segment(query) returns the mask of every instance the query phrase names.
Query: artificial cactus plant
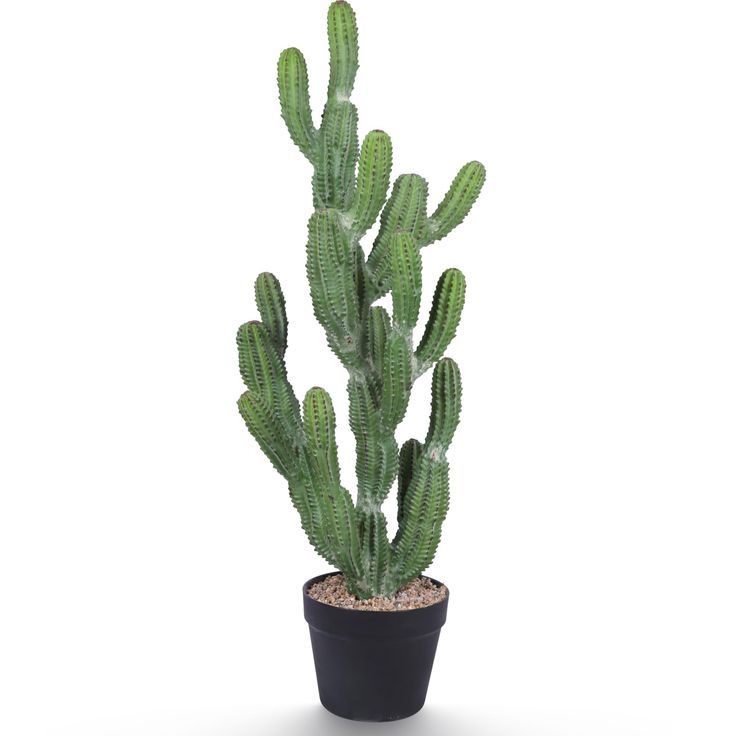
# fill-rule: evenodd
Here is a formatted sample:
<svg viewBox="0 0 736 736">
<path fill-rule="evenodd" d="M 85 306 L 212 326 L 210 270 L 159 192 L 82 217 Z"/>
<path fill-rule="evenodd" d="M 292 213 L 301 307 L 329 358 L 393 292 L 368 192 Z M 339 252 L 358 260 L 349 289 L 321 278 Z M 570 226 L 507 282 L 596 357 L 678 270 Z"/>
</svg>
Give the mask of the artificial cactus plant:
<svg viewBox="0 0 736 736">
<path fill-rule="evenodd" d="M 357 111 L 350 99 L 358 66 L 358 38 L 354 11 L 347 2 L 336 0 L 328 10 L 330 73 L 327 98 L 319 129 L 313 124 L 305 59 L 297 48 L 283 50 L 278 62 L 278 85 L 282 114 L 292 140 L 311 163 L 314 212 L 308 222 L 307 271 L 314 313 L 326 333 L 328 345 L 348 371 L 349 423 L 356 442 L 357 498 L 343 486 L 336 450 L 335 415 L 329 394 L 323 388 L 311 388 L 300 405 L 288 380 L 284 360 L 287 341 L 285 302 L 278 280 L 270 273 L 259 274 L 254 287 L 260 320 L 241 325 L 237 335 L 240 369 L 248 390 L 238 400 L 239 412 L 264 453 L 286 481 L 304 530 L 317 552 L 344 574 L 350 591 L 360 598 L 391 594 L 424 571 L 435 555 L 449 500 L 447 451 L 460 418 L 461 382 L 458 365 L 443 354 L 456 332 L 464 302 L 465 278 L 457 268 L 444 271 L 435 289 L 430 315 L 418 344 L 414 343 L 422 289 L 421 248 L 448 235 L 467 216 L 485 181 L 485 168 L 475 160 L 462 167 L 438 207 L 428 216 L 428 183 L 418 174 L 399 175 L 390 190 L 392 143 L 385 131 L 373 130 L 358 144 Z M 433 368 L 430 425 L 423 442 L 409 438 L 399 450 L 395 434 L 407 408 L 413 383 Z M 390 541 L 382 505 L 396 480 L 398 487 L 398 532 Z M 379 231 L 367 256 L 360 241 L 380 216 Z M 375 302 L 390 291 L 391 313 Z"/>
</svg>

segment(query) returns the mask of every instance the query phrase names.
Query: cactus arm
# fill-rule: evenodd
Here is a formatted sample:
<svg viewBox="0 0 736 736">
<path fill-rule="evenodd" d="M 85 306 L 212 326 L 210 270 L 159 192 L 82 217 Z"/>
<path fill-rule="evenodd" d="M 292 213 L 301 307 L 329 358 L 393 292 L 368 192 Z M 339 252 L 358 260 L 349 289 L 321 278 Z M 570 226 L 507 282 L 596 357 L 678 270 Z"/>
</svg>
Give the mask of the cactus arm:
<svg viewBox="0 0 736 736">
<path fill-rule="evenodd" d="M 404 516 L 402 524 L 393 543 L 393 585 L 398 588 L 416 577 L 432 563 L 441 536 L 441 527 L 449 507 L 449 488 L 448 465 L 446 460 L 432 459 L 424 453 L 419 462 L 404 502 Z"/>
<path fill-rule="evenodd" d="M 357 110 L 349 100 L 358 66 L 358 50 L 357 29 L 354 13 L 349 4 L 344 2 L 333 2 L 328 11 L 328 37 L 330 53 L 330 75 L 327 100 L 324 109 L 317 144 L 317 154 L 314 159 L 313 198 L 315 208 L 327 207 L 345 210 L 351 206 L 355 188 L 355 171 L 358 155 Z"/>
<path fill-rule="evenodd" d="M 287 345 L 288 322 L 286 313 L 284 296 L 278 279 L 271 273 L 263 272 L 257 278 L 255 284 L 255 293 L 257 308 L 261 317 L 262 322 L 266 328 L 279 355 L 283 358 Z"/>
<path fill-rule="evenodd" d="M 239 365 L 242 379 L 247 387 L 264 397 L 268 402 L 269 406 L 273 406 L 274 385 L 278 379 L 276 374 L 278 369 L 270 358 L 266 344 L 269 339 L 264 330 L 262 323 L 254 320 L 242 325 L 238 331 L 236 339 L 239 355 Z"/>
<path fill-rule="evenodd" d="M 315 387 L 307 392 L 303 404 L 303 411 L 306 442 L 305 446 L 310 482 L 310 491 L 319 501 L 321 517 L 324 521 L 322 529 L 333 557 L 339 561 L 339 566 L 353 576 L 361 574 L 360 557 L 358 546 L 357 525 L 353 505 L 348 493 L 340 484 L 340 473 L 335 436 L 336 423 L 334 409 L 329 395 L 323 388 Z"/>
<path fill-rule="evenodd" d="M 361 555 L 359 531 L 356 512 L 349 492 L 341 486 L 331 488 L 318 486 L 307 469 L 304 477 L 290 484 L 290 493 L 292 501 L 302 517 L 302 526 L 315 550 L 330 564 L 343 571 L 350 580 L 363 578 L 365 574 Z"/>
<path fill-rule="evenodd" d="M 427 204 L 428 188 L 426 180 L 415 174 L 405 174 L 398 177 L 392 188 L 391 195 L 382 212 L 380 229 L 367 260 L 367 266 L 371 282 L 370 302 L 374 301 L 387 293 L 391 285 L 391 239 L 396 232 L 400 230 L 411 233 L 420 244 L 425 237 L 427 221 Z"/>
<path fill-rule="evenodd" d="M 305 402 L 304 424 L 280 356 L 267 329 L 262 323 L 256 321 L 244 324 L 238 331 L 238 345 L 243 379 L 250 390 L 241 397 L 238 406 L 249 430 L 274 465 L 289 481 L 291 499 L 298 511 L 310 541 L 319 554 L 354 578 L 361 578 L 363 571 L 357 518 L 350 494 L 340 486 L 334 434 L 334 412 L 328 395 L 317 389 L 310 391 Z"/>
<path fill-rule="evenodd" d="M 351 229 L 353 239 L 359 240 L 375 222 L 386 200 L 390 179 L 392 160 L 392 147 L 390 137 L 382 131 L 376 130 L 368 133 L 361 147 L 358 169 L 355 198 L 346 220 Z"/>
<path fill-rule="evenodd" d="M 247 387 L 262 398 L 293 443 L 298 444 L 301 431 L 299 406 L 287 376 L 284 364 L 263 324 L 257 321 L 251 321 L 241 326 L 238 331 L 237 341 L 241 374 Z"/>
<path fill-rule="evenodd" d="M 282 116 L 292 139 L 308 160 L 313 161 L 317 142 L 309 98 L 307 65 L 302 54 L 297 48 L 288 48 L 283 51 L 279 58 L 277 69 L 279 96 Z"/>
<path fill-rule="evenodd" d="M 485 167 L 477 161 L 472 161 L 462 167 L 454 179 L 448 191 L 440 204 L 429 219 L 427 237 L 425 244 L 431 243 L 443 238 L 463 221 L 476 201 L 485 182 L 486 174 Z"/>
<path fill-rule="evenodd" d="M 334 487 L 340 485 L 340 474 L 335 437 L 335 414 L 329 394 L 323 388 L 315 387 L 308 391 L 305 398 L 303 411 L 307 450 L 313 467 L 316 480 L 319 486 Z"/>
<path fill-rule="evenodd" d="M 358 67 L 358 33 L 355 15 L 351 6 L 342 0 L 338 0 L 330 5 L 328 12 L 328 38 L 330 58 L 330 73 L 328 91 L 328 96 L 338 99 L 348 99 L 352 92 Z"/>
<path fill-rule="evenodd" d="M 446 516 L 449 505 L 449 470 L 445 455 L 458 424 L 461 405 L 461 385 L 460 374 L 457 364 L 448 357 L 438 361 L 433 374 L 432 395 L 432 409 L 427 437 L 417 459 L 412 458 L 412 476 L 401 505 L 401 522 L 393 543 L 395 584 L 401 585 L 417 576 L 432 562 L 441 536 L 441 526 Z"/>
<path fill-rule="evenodd" d="M 415 327 L 420 309 L 422 281 L 421 274 L 421 259 L 415 238 L 408 232 L 401 231 L 394 234 L 391 241 L 391 264 L 393 319 L 395 326 L 403 332 L 408 333 Z"/>
<path fill-rule="evenodd" d="M 461 316 L 464 304 L 466 285 L 465 278 L 461 271 L 454 269 L 448 269 L 441 276 L 437 284 L 430 313 L 424 333 L 416 351 L 415 359 L 415 378 L 422 374 L 441 357 L 455 335 Z"/>
<path fill-rule="evenodd" d="M 380 494 L 380 480 L 383 474 L 381 469 L 385 462 L 381 446 L 381 432 L 380 415 L 376 407 L 374 398 L 366 381 L 360 376 L 350 377 L 348 386 L 350 427 L 355 437 L 356 447 L 356 475 L 358 486 L 358 508 L 365 508 L 372 505 L 373 499 Z"/>
<path fill-rule="evenodd" d="M 310 218 L 307 261 L 307 271 L 315 317 L 325 329 L 329 346 L 346 367 L 356 368 L 363 365 L 360 354 L 362 337 L 361 318 L 362 307 L 356 287 L 355 268 L 356 253 L 352 251 L 347 236 L 340 227 L 336 211 L 323 209 L 315 212 Z"/>
<path fill-rule="evenodd" d="M 306 448 L 311 479 L 310 490 L 319 499 L 321 516 L 324 521 L 322 531 L 326 538 L 326 545 L 340 568 L 351 578 L 361 577 L 363 570 L 357 520 L 354 506 L 349 494 L 340 484 L 340 475 L 335 437 L 335 414 L 329 394 L 318 386 L 308 391 L 304 401 L 304 423 L 306 438 Z"/>
<path fill-rule="evenodd" d="M 356 476 L 358 485 L 357 508 L 367 513 L 380 506 L 387 494 L 396 476 L 398 465 L 398 448 L 392 432 L 385 431 L 380 410 L 369 386 L 361 376 L 355 376 L 350 379 L 348 386 L 350 426 L 355 437 L 356 449 Z"/>
<path fill-rule="evenodd" d="M 355 171 L 358 154 L 358 136 L 357 132 L 358 116 L 356 107 L 350 101 L 339 101 L 329 98 L 324 110 L 320 132 L 320 142 L 315 163 L 315 172 L 313 178 L 313 198 L 315 208 L 327 208 L 346 209 L 351 205 L 355 184 Z"/>
<path fill-rule="evenodd" d="M 455 361 L 450 358 L 443 358 L 437 363 L 433 372 L 432 381 L 431 410 L 428 432 L 424 445 L 425 451 L 431 455 L 444 455 L 452 441 L 460 419 L 462 386 L 459 368 Z"/>
<path fill-rule="evenodd" d="M 371 301 L 378 299 L 388 291 L 390 284 L 390 239 L 397 230 L 406 230 L 414 235 L 419 246 L 423 247 L 443 238 L 463 221 L 479 196 L 486 178 L 485 168 L 478 162 L 474 161 L 465 165 L 457 174 L 444 198 L 431 217 L 427 217 L 427 182 L 416 174 L 401 175 L 395 182 L 390 199 L 384 208 L 381 218 L 381 228 L 368 258 L 367 263 L 371 281 Z"/>
<path fill-rule="evenodd" d="M 381 400 L 381 414 L 384 428 L 392 433 L 404 417 L 409 401 L 412 382 L 412 356 L 410 348 L 404 336 L 396 332 L 392 332 L 387 341 L 383 370 L 383 390 Z"/>
<path fill-rule="evenodd" d="M 422 443 L 413 438 L 408 440 L 403 444 L 399 455 L 397 521 L 401 527 L 405 514 L 405 510 L 404 506 L 406 495 L 417 465 L 423 447 Z"/>
<path fill-rule="evenodd" d="M 294 449 L 279 426 L 275 416 L 266 402 L 256 393 L 252 391 L 246 391 L 238 400 L 238 409 L 250 432 L 277 471 L 287 479 L 292 475 L 295 469 L 296 461 Z"/>
<path fill-rule="evenodd" d="M 333 548 L 339 552 L 337 568 L 344 572 L 348 581 L 348 586 L 354 594 L 363 597 L 370 597 L 370 589 L 361 590 L 359 581 L 363 580 L 365 576 L 365 569 L 360 547 L 360 531 L 357 513 L 349 491 L 343 487 L 339 487 L 332 492 L 327 494 L 330 503 L 334 509 L 335 527 L 336 531 Z"/>
<path fill-rule="evenodd" d="M 330 551 L 325 545 L 324 538 L 320 533 L 321 523 L 319 506 L 314 495 L 309 493 L 306 476 L 302 477 L 300 473 L 296 473 L 289 480 L 288 488 L 290 498 L 300 517 L 301 525 L 310 543 L 320 556 L 332 563 Z"/>
<path fill-rule="evenodd" d="M 365 574 L 361 555 L 359 529 L 355 508 L 349 492 L 341 486 L 331 488 L 318 486 L 308 472 L 303 480 L 290 485 L 290 495 L 295 506 L 299 509 L 301 504 L 306 504 L 308 511 L 302 518 L 302 527 L 315 550 L 331 565 L 344 572 L 349 581 L 362 579 Z M 301 496 L 304 500 L 297 500 Z"/>
<path fill-rule="evenodd" d="M 308 462 L 304 452 L 305 437 L 298 404 L 287 378 L 283 363 L 264 324 L 254 321 L 243 325 L 238 329 L 237 341 L 241 373 L 248 390 L 239 400 L 238 407 L 248 429 L 272 463 L 288 479 L 290 496 L 300 516 L 302 526 L 312 544 L 319 554 L 333 564 L 335 559 L 323 531 L 323 514 L 319 500 L 311 484 Z"/>
<path fill-rule="evenodd" d="M 362 583 L 370 596 L 385 591 L 386 575 L 391 566 L 391 549 L 386 527 L 386 521 L 380 507 L 392 485 L 398 469 L 398 450 L 392 429 L 388 432 L 384 426 L 380 405 L 376 404 L 376 386 L 372 387 L 362 374 L 354 374 L 349 381 L 350 426 L 355 437 L 356 449 L 356 473 L 358 488 L 356 508 L 358 516 L 366 579 Z M 377 315 L 376 321 L 383 324 L 383 318 Z"/>
<path fill-rule="evenodd" d="M 324 516 L 332 521 L 329 534 L 332 539 L 331 546 L 333 553 L 340 561 L 340 568 L 347 571 L 348 577 L 359 578 L 363 571 L 357 518 L 352 500 L 349 494 L 340 484 L 340 474 L 335 436 L 335 414 L 329 394 L 321 388 L 314 388 L 308 391 L 304 403 L 304 419 L 308 453 L 311 466 L 314 492 L 322 496 L 323 510 Z"/>
</svg>

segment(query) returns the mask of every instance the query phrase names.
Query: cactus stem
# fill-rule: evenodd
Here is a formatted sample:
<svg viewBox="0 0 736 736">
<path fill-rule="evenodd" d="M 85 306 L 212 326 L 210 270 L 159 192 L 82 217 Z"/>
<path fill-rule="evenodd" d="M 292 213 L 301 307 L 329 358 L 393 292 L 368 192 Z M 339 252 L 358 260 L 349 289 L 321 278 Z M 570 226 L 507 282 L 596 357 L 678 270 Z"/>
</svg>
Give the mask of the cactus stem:
<svg viewBox="0 0 736 736">
<path fill-rule="evenodd" d="M 333 0 L 326 15 L 330 64 L 327 97 L 318 129 L 313 122 L 306 60 L 298 48 L 286 48 L 278 58 L 277 79 L 281 114 L 293 142 L 311 163 L 313 212 L 308 224 L 307 275 L 314 315 L 324 329 L 327 343 L 348 372 L 349 426 L 355 440 L 356 499 L 342 484 L 336 442 L 337 419 L 327 390 L 314 385 L 299 402 L 289 382 L 284 361 L 289 328 L 283 291 L 275 275 L 264 271 L 255 280 L 255 302 L 261 318 L 243 324 L 237 332 L 238 364 L 248 390 L 237 400 L 238 409 L 261 450 L 287 482 L 290 497 L 312 546 L 324 559 L 344 573 L 349 591 L 359 598 L 390 594 L 425 570 L 434 557 L 449 504 L 449 471 L 446 454 L 459 422 L 462 389 L 458 365 L 443 356 L 458 327 L 465 296 L 465 277 L 456 269 L 447 269 L 436 284 L 430 314 L 417 346 L 414 337 L 421 305 L 423 247 L 447 235 L 465 219 L 484 185 L 486 169 L 475 160 L 462 167 L 432 215 L 428 215 L 428 182 L 417 174 L 403 174 L 392 180 L 393 142 L 382 129 L 371 130 L 358 142 L 358 111 L 350 100 L 358 67 L 358 34 L 354 11 L 346 0 Z M 405 414 L 414 382 L 433 367 L 430 421 L 424 443 L 412 438 L 399 447 L 394 437 Z M 389 542 L 382 506 L 396 479 L 398 487 L 398 531 Z M 379 229 L 367 258 L 360 242 L 377 221 Z M 374 303 L 390 293 L 390 310 Z"/>
</svg>

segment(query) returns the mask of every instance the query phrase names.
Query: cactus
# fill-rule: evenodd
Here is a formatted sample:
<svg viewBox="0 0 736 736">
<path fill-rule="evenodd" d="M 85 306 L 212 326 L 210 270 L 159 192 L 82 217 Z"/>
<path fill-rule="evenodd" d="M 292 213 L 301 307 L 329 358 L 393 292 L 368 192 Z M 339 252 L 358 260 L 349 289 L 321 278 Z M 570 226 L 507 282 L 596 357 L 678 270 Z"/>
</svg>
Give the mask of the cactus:
<svg viewBox="0 0 736 736">
<path fill-rule="evenodd" d="M 248 389 L 238 401 L 238 408 L 251 434 L 279 473 L 287 480 L 290 496 L 310 542 L 323 558 L 344 573 L 350 591 L 360 598 L 390 594 L 420 574 L 433 561 L 449 502 L 448 449 L 460 418 L 461 382 L 458 364 L 443 355 L 456 332 L 464 303 L 465 279 L 459 269 L 447 269 L 439 279 L 423 336 L 415 347 L 413 334 L 419 318 L 422 287 L 422 248 L 448 235 L 467 215 L 483 187 L 486 169 L 475 160 L 462 167 L 434 212 L 428 216 L 428 184 L 420 175 L 402 174 L 390 185 L 393 152 L 390 137 L 381 130 L 369 131 L 358 148 L 357 111 L 350 99 L 358 67 L 358 41 L 355 15 L 349 3 L 338 0 L 328 10 L 330 72 L 327 99 L 319 128 L 315 128 L 310 105 L 306 60 L 298 49 L 288 48 L 279 57 L 277 78 L 282 115 L 292 140 L 313 166 L 312 184 L 314 211 L 307 228 L 307 274 L 315 317 L 325 330 L 328 345 L 348 371 L 349 423 L 356 442 L 356 498 L 342 485 L 336 446 L 336 419 L 329 393 L 318 387 L 308 390 L 301 407 L 288 380 L 284 359 L 287 343 L 287 318 L 283 293 L 276 276 L 262 272 L 255 281 L 255 301 L 261 319 L 243 324 L 237 337 L 241 374 Z M 426 439 L 405 441 L 400 450 L 394 435 L 406 412 L 413 383 L 433 367 L 431 410 Z M 398 531 L 390 541 L 381 506 L 396 480 L 398 487 Z M 367 258 L 359 241 L 378 220 L 378 232 Z M 390 292 L 392 314 L 374 302 Z"/>
</svg>

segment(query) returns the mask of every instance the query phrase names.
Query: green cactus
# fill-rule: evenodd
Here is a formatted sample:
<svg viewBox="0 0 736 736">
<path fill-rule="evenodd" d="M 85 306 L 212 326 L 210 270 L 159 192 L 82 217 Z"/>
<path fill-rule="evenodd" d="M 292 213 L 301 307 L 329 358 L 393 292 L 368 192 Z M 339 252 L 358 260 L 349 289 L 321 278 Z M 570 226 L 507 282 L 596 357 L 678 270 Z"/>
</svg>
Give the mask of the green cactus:
<svg viewBox="0 0 736 736">
<path fill-rule="evenodd" d="M 292 140 L 313 166 L 313 213 L 308 226 L 307 273 L 315 316 L 325 331 L 328 345 L 348 371 L 349 423 L 356 442 L 356 500 L 341 483 L 336 444 L 336 419 L 330 395 L 322 388 L 309 389 L 301 407 L 288 380 L 284 359 L 287 343 L 287 321 L 284 297 L 278 281 L 271 273 L 259 274 L 254 287 L 260 320 L 243 324 L 237 338 L 241 374 L 248 389 L 238 401 L 238 408 L 251 434 L 279 473 L 287 480 L 290 496 L 310 542 L 321 556 L 344 573 L 350 589 L 359 598 L 391 594 L 418 575 L 433 561 L 449 501 L 447 451 L 459 421 L 462 383 L 457 363 L 443 356 L 458 327 L 465 296 L 465 278 L 457 268 L 444 271 L 436 287 L 430 315 L 418 346 L 413 345 L 422 294 L 421 248 L 448 235 L 465 218 L 483 187 L 486 169 L 476 161 L 462 167 L 433 215 L 427 215 L 428 184 L 420 175 L 403 174 L 390 186 L 393 151 L 390 136 L 379 130 L 369 132 L 358 147 L 357 110 L 350 100 L 358 65 L 358 42 L 355 15 L 349 3 L 339 0 L 330 5 L 328 13 L 330 73 L 327 97 L 319 129 L 313 124 L 305 59 L 297 48 L 285 49 L 278 61 L 278 84 L 282 115 Z M 431 413 L 425 442 L 409 438 L 399 450 L 395 435 L 407 409 L 413 383 L 433 365 Z M 381 505 L 398 479 L 398 532 L 390 541 Z M 359 242 L 380 217 L 378 232 L 367 258 Z M 391 315 L 375 301 L 391 292 Z"/>
</svg>

